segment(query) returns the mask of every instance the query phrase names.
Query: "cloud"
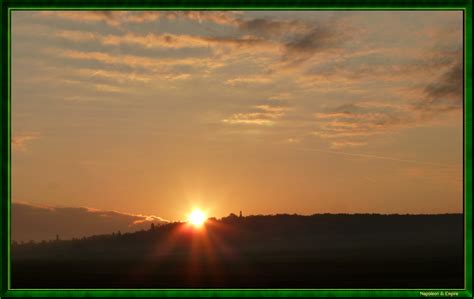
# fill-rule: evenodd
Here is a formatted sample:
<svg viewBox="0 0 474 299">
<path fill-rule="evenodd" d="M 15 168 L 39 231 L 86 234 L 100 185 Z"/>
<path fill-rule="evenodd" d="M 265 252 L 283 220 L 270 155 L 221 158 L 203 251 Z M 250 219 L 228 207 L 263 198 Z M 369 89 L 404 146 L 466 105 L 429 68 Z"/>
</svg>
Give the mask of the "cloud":
<svg viewBox="0 0 474 299">
<path fill-rule="evenodd" d="M 45 17 L 51 17 L 64 19 L 78 22 L 83 23 L 92 23 L 103 22 L 111 26 L 117 26 L 123 23 L 123 20 L 126 19 L 127 11 L 41 11 L 38 15 Z"/>
<path fill-rule="evenodd" d="M 270 51 L 275 49 L 275 44 L 265 40 L 249 35 L 238 37 L 218 37 L 181 34 L 180 35 L 167 33 L 159 34 L 149 33 L 145 35 L 141 35 L 134 33 L 128 33 L 124 35 L 111 35 L 95 37 L 101 40 L 104 45 L 111 45 L 128 44 L 139 45 L 148 48 L 171 48 L 175 49 L 190 48 L 207 48 L 212 47 L 211 50 L 215 50 L 214 47 L 230 47 L 235 50 L 252 48 L 261 51 L 266 50 Z"/>
<path fill-rule="evenodd" d="M 260 18 L 240 20 L 238 27 L 241 31 L 250 33 L 257 37 L 263 38 L 269 40 L 277 41 L 282 50 L 282 59 L 284 64 L 279 66 L 285 67 L 298 65 L 323 51 L 332 50 L 340 47 L 350 37 L 347 33 L 350 28 L 337 18 L 332 18 L 325 24 L 315 21 L 289 20 L 284 20 L 266 17 L 267 18 Z"/>
<path fill-rule="evenodd" d="M 293 38 L 285 44 L 287 51 L 291 53 L 291 55 L 295 53 L 303 53 L 311 55 L 313 53 L 329 47 L 334 41 L 334 35 L 330 29 L 326 27 L 315 26 L 311 31 L 305 34 L 301 34 Z"/>
<path fill-rule="evenodd" d="M 239 29 L 243 31 L 250 32 L 256 35 L 270 38 L 275 37 L 280 37 L 284 35 L 293 34 L 301 34 L 308 33 L 310 29 L 307 22 L 303 22 L 298 20 L 276 20 L 268 17 L 266 18 L 258 18 L 247 20 L 239 20 L 238 25 Z"/>
<path fill-rule="evenodd" d="M 27 151 L 27 145 L 28 145 L 30 141 L 40 138 L 41 136 L 39 133 L 35 132 L 30 132 L 32 133 L 27 133 L 19 134 L 12 136 L 11 143 L 12 149 L 15 151 L 19 151 L 23 152 Z"/>
<path fill-rule="evenodd" d="M 288 138 L 284 141 L 288 143 L 295 144 L 300 143 L 302 141 L 301 138 L 289 137 L 291 138 Z"/>
<path fill-rule="evenodd" d="M 185 18 L 189 20 L 201 22 L 210 22 L 221 25 L 227 25 L 236 26 L 240 23 L 239 16 L 242 13 L 238 11 L 183 11 L 181 12 L 175 12 L 178 17 Z"/>
<path fill-rule="evenodd" d="M 350 147 L 359 147 L 367 144 L 366 142 L 344 141 L 332 141 L 330 144 L 330 148 L 333 149 L 338 149 Z"/>
<path fill-rule="evenodd" d="M 436 48 L 420 49 L 407 49 L 400 47 L 379 47 L 368 49 L 362 47 L 353 51 L 340 53 L 336 55 L 330 53 L 322 59 L 312 60 L 308 62 L 309 67 L 302 69 L 301 75 L 297 80 L 303 88 L 314 88 L 319 91 L 336 92 L 344 88 L 347 92 L 356 93 L 363 93 L 371 89 L 368 85 L 378 84 L 377 89 L 387 89 L 390 94 L 396 93 L 401 97 L 399 101 L 412 100 L 426 102 L 425 88 L 433 78 L 439 78 L 439 74 L 449 71 L 462 57 L 462 51 L 458 49 L 445 50 Z"/>
<path fill-rule="evenodd" d="M 224 119 L 223 122 L 231 124 L 243 124 L 266 125 L 273 125 L 275 117 L 274 118 L 271 114 L 256 112 L 252 113 L 237 113 L 233 114 L 230 118 Z"/>
<path fill-rule="evenodd" d="M 100 38 L 102 43 L 106 45 L 132 44 L 150 48 L 152 47 L 157 48 L 171 48 L 175 49 L 184 48 L 190 48 L 207 47 L 210 42 L 204 38 L 197 36 L 182 34 L 183 35 L 168 34 L 170 33 L 159 34 L 149 33 L 145 35 L 140 35 L 133 33 L 128 33 L 124 35 L 108 35 Z"/>
<path fill-rule="evenodd" d="M 41 16 L 46 17 L 54 17 L 82 23 L 93 23 L 102 22 L 110 26 L 116 27 L 125 24 L 138 24 L 152 22 L 162 19 L 172 20 L 181 19 L 198 22 L 210 22 L 221 25 L 229 25 L 236 26 L 239 22 L 237 17 L 241 12 L 223 11 L 210 12 L 204 11 L 45 11 L 40 13 Z"/>
<path fill-rule="evenodd" d="M 285 114 L 286 107 L 275 106 L 265 105 L 257 105 L 249 112 L 244 112 L 236 113 L 227 118 L 221 121 L 225 123 L 232 124 L 261 125 L 271 126 L 272 125 Z"/>
<path fill-rule="evenodd" d="M 169 222 L 159 217 L 155 216 L 138 215 L 80 207 L 56 207 L 35 205 L 31 204 L 14 202 L 11 208 L 12 216 L 11 220 L 12 236 L 12 240 L 18 241 L 41 240 L 53 240 L 57 233 L 61 239 L 79 238 L 86 236 L 101 234 L 107 234 L 118 231 L 125 232 L 131 232 L 143 229 L 149 229 L 151 223 L 158 225 Z"/>
<path fill-rule="evenodd" d="M 417 116 L 413 114 L 406 113 L 406 107 L 403 105 L 399 106 L 393 105 L 374 104 L 373 102 L 360 103 L 356 103 L 341 105 L 324 112 L 320 112 L 315 114 L 318 126 L 317 130 L 313 131 L 313 135 L 329 141 L 332 148 L 337 148 L 361 146 L 367 144 L 367 137 L 381 134 L 392 133 L 402 128 L 409 126 L 418 121 Z"/>
<path fill-rule="evenodd" d="M 124 83 L 132 81 L 143 82 L 148 82 L 152 79 L 148 76 L 143 75 L 135 72 L 122 72 L 111 70 L 101 69 L 81 68 L 79 69 L 72 69 L 68 72 L 73 72 L 80 76 L 84 77 L 97 78 L 103 78 L 111 80 L 120 83 Z"/>
<path fill-rule="evenodd" d="M 256 85 L 268 84 L 272 83 L 272 79 L 271 78 L 258 75 L 254 75 L 256 76 L 246 76 L 238 77 L 226 80 L 225 83 L 228 85 L 232 86 L 249 85 L 249 84 Z"/>
<path fill-rule="evenodd" d="M 198 11 L 138 12 L 117 11 L 101 12 L 76 12 L 61 11 L 57 12 L 47 12 L 46 15 L 83 22 L 103 22 L 115 26 L 127 23 L 154 21 L 162 18 L 170 20 L 182 19 L 199 22 L 211 22 L 215 24 L 234 26 L 225 34 L 213 34 L 208 36 L 189 34 L 179 34 L 164 32 L 158 34 L 151 32 L 141 34 L 128 30 L 120 34 L 101 34 L 97 32 L 85 32 L 77 30 L 61 30 L 53 33 L 56 37 L 77 43 L 95 42 L 87 47 L 88 51 L 81 51 L 77 49 L 56 50 L 49 54 L 76 60 L 94 60 L 106 64 L 139 67 L 148 71 L 165 73 L 171 68 L 185 65 L 197 69 L 204 69 L 204 74 L 210 70 L 246 60 L 250 63 L 261 66 L 268 72 L 280 76 L 282 68 L 298 65 L 302 62 L 318 54 L 338 47 L 346 40 L 344 32 L 340 32 L 342 22 L 330 20 L 329 24 L 315 23 L 314 21 L 286 20 L 271 18 L 244 18 L 241 12 Z M 125 50 L 130 47 L 118 47 L 122 45 L 141 46 L 139 52 L 161 49 L 165 51 L 181 49 L 208 49 L 207 57 L 180 57 L 155 59 L 151 56 L 130 55 Z M 225 81 L 228 85 L 251 84 L 264 84 L 271 81 L 275 78 L 262 78 L 257 75 L 244 77 L 238 76 Z M 101 50 L 97 50 L 97 43 L 102 45 Z M 110 47 L 117 47 L 114 51 L 110 51 Z"/>
<path fill-rule="evenodd" d="M 84 22 L 104 22 L 112 26 L 116 26 L 127 23 L 135 23 L 153 21 L 160 19 L 176 20 L 181 19 L 199 22 L 209 22 L 220 25 L 230 25 L 238 30 L 227 36 L 218 36 L 178 35 L 169 33 L 159 34 L 149 33 L 145 35 L 139 35 L 135 33 L 129 32 L 124 35 L 115 35 L 101 36 L 78 32 L 60 32 L 59 35 L 63 38 L 76 41 L 98 40 L 105 45 L 136 44 L 145 47 L 181 48 L 208 47 L 230 47 L 234 50 L 241 50 L 266 51 L 281 54 L 286 66 L 298 64 L 325 50 L 337 48 L 348 39 L 347 30 L 339 20 L 330 20 L 328 24 L 296 20 L 280 20 L 272 18 L 257 18 L 245 19 L 241 16 L 241 12 L 233 12 L 215 11 L 211 12 L 199 11 L 138 12 L 112 11 L 105 12 L 51 12 L 46 15 Z"/>
<path fill-rule="evenodd" d="M 269 97 L 269 100 L 282 101 L 284 101 L 292 99 L 293 97 L 291 93 L 279 93 Z"/>
<path fill-rule="evenodd" d="M 285 50 L 282 58 L 283 62 L 283 67 L 291 67 L 298 66 L 314 56 L 324 52 L 325 54 L 332 53 L 336 50 L 342 50 L 342 45 L 353 37 L 347 33 L 354 30 L 353 29 L 345 28 L 338 22 L 333 21 L 326 24 L 314 24 L 308 25 L 310 29 L 302 31 L 302 33 L 291 35 L 284 43 Z"/>
<path fill-rule="evenodd" d="M 400 173 L 398 175 L 405 177 L 409 177 L 416 180 L 430 180 L 434 181 L 438 184 L 454 184 L 462 189 L 463 178 L 462 169 L 463 169 L 462 165 L 435 165 L 425 164 L 423 165 L 411 165 L 408 167 L 400 168 L 396 171 Z"/>
<path fill-rule="evenodd" d="M 345 14 L 316 14 L 310 18 L 297 18 L 292 15 L 277 14 L 273 17 L 259 17 L 241 12 L 221 11 L 113 11 L 109 12 L 54 12 L 50 15 L 82 22 L 104 22 L 112 26 L 124 24 L 151 22 L 162 19 L 171 20 L 175 23 L 187 21 L 231 26 L 200 26 L 203 31 L 194 31 L 180 34 L 161 31 L 142 33 L 134 32 L 136 26 L 122 27 L 128 30 L 106 30 L 101 32 L 59 31 L 56 36 L 76 42 L 95 42 L 86 46 L 88 51 L 70 50 L 55 50 L 52 56 L 81 61 L 89 65 L 96 62 L 102 70 L 85 67 L 68 74 L 99 79 L 92 89 L 110 93 L 121 92 L 120 86 L 112 85 L 108 80 L 122 84 L 132 81 L 148 82 L 152 80 L 177 81 L 191 78 L 208 79 L 229 85 L 246 88 L 255 86 L 261 88 L 276 82 L 281 83 L 279 90 L 293 90 L 291 94 L 276 94 L 268 99 L 282 105 L 296 93 L 300 99 L 291 102 L 300 108 L 313 92 L 318 96 L 322 93 L 334 98 L 337 93 L 368 95 L 383 98 L 362 102 L 355 98 L 352 107 L 337 107 L 316 112 L 311 109 L 299 110 L 301 115 L 291 114 L 295 119 L 284 119 L 287 130 L 296 136 L 312 134 L 326 140 L 341 139 L 333 142 L 332 147 L 355 146 L 367 143 L 366 137 L 396 132 L 403 128 L 431 121 L 437 113 L 459 109 L 462 78 L 460 59 L 462 52 L 456 48 L 456 40 L 448 43 L 438 37 L 440 45 L 429 43 L 411 47 L 397 41 L 388 42 L 359 24 Z M 271 111 L 255 106 L 246 109 L 234 110 L 222 121 L 229 124 L 273 125 L 285 115 L 285 111 Z M 423 35 L 423 31 L 415 30 L 413 35 Z M 173 57 L 158 57 L 175 53 Z M 394 100 L 404 104 L 393 105 Z M 209 76 L 213 69 L 215 77 Z M 199 53 L 196 57 L 188 56 Z M 184 24 L 194 26 L 198 24 Z"/>
<path fill-rule="evenodd" d="M 56 37 L 57 37 L 68 40 L 68 41 L 79 42 L 88 42 L 99 39 L 99 35 L 95 33 L 86 31 L 72 30 L 59 30 L 53 33 Z"/>
<path fill-rule="evenodd" d="M 62 30 L 55 33 L 55 36 L 65 40 L 76 42 L 89 42 L 96 41 L 105 46 L 134 45 L 144 48 L 165 49 L 207 49 L 213 52 L 213 54 L 220 54 L 225 53 L 228 55 L 228 50 L 238 53 L 245 52 L 251 50 L 254 52 L 276 53 L 280 51 L 278 43 L 267 40 L 250 35 L 245 35 L 237 37 L 231 36 L 207 36 L 183 34 L 175 34 L 167 33 L 157 34 L 153 33 L 141 34 L 130 32 L 120 35 L 115 34 L 103 35 L 95 33 L 76 30 Z"/>
<path fill-rule="evenodd" d="M 430 125 L 441 119 L 440 115 L 452 111 L 458 111 L 462 108 L 463 80 L 463 74 L 461 60 L 461 51 L 457 50 L 446 51 L 435 49 L 424 53 L 426 57 L 410 56 L 408 60 L 401 61 L 385 55 L 377 56 L 370 55 L 361 60 L 342 59 L 335 63 L 323 63 L 305 72 L 315 81 L 325 80 L 330 83 L 339 82 L 349 83 L 351 88 L 347 87 L 346 91 L 355 89 L 358 83 L 363 84 L 369 81 L 381 83 L 379 88 L 384 89 L 382 82 L 391 86 L 405 86 L 403 90 L 390 87 L 387 91 L 387 99 L 364 101 L 357 101 L 320 112 L 315 114 L 318 127 L 312 134 L 330 142 L 332 148 L 339 148 L 367 144 L 368 137 L 372 136 L 398 132 L 404 128 Z M 395 96 L 396 102 L 387 101 Z"/>
<path fill-rule="evenodd" d="M 390 82 L 418 80 L 431 76 L 435 72 L 446 67 L 446 61 L 441 60 L 432 53 L 423 53 L 427 57 L 418 58 L 413 54 L 407 57 L 403 60 L 397 61 L 394 56 L 399 55 L 402 49 L 380 49 L 380 51 L 375 53 L 362 51 L 358 54 L 352 54 L 346 57 L 340 57 L 334 61 L 325 61 L 305 70 L 304 75 L 309 80 L 317 81 L 321 80 L 333 82 L 360 83 L 367 82 L 367 80 L 372 80 Z"/>
<path fill-rule="evenodd" d="M 208 58 L 182 58 L 178 59 L 174 58 L 166 58 L 158 59 L 133 55 L 110 54 L 106 52 L 92 51 L 62 50 L 58 49 L 49 49 L 45 51 L 64 58 L 83 61 L 94 61 L 112 66 L 125 66 L 131 68 L 136 69 L 150 73 L 154 73 L 154 78 L 165 79 L 171 75 L 180 75 L 183 73 L 178 70 L 183 67 L 204 70 L 210 70 L 223 66 L 222 62 L 212 60 Z M 158 77 L 155 75 L 163 75 L 162 77 Z"/>
<path fill-rule="evenodd" d="M 118 87 L 113 85 L 105 84 L 94 84 L 95 89 L 98 91 L 109 93 L 123 93 L 127 91 L 127 89 Z"/>
<path fill-rule="evenodd" d="M 407 163 L 425 165 L 440 167 L 455 167 L 459 172 L 460 167 L 459 165 L 449 164 L 434 162 L 424 161 L 418 160 L 404 159 L 392 156 L 382 156 L 365 153 L 354 153 L 350 152 L 338 151 L 327 150 L 315 148 L 295 148 L 300 151 L 313 152 L 318 152 L 339 155 L 357 157 L 372 159 L 384 160 L 391 161 Z"/>
<path fill-rule="evenodd" d="M 449 111 L 457 110 L 460 106 L 452 105 L 448 106 L 443 103 L 431 102 L 429 97 L 427 101 L 423 100 L 409 104 L 398 104 L 370 101 L 364 101 L 341 105 L 325 111 L 313 114 L 316 120 L 317 129 L 312 132 L 312 136 L 316 136 L 329 142 L 331 148 L 337 148 L 361 146 L 368 144 L 369 137 L 379 135 L 383 135 L 396 133 L 403 129 L 442 123 L 442 119 L 439 118 L 439 114 Z M 446 88 L 441 91 L 435 92 L 451 96 L 456 99 L 458 87 L 445 81 Z M 450 79 L 454 82 L 459 79 Z"/>
<path fill-rule="evenodd" d="M 424 88 L 424 92 L 425 98 L 416 106 L 420 109 L 432 112 L 435 111 L 448 111 L 462 108 L 463 102 L 463 67 L 461 61 L 456 61 L 450 68 L 445 71 L 437 78 Z"/>
</svg>

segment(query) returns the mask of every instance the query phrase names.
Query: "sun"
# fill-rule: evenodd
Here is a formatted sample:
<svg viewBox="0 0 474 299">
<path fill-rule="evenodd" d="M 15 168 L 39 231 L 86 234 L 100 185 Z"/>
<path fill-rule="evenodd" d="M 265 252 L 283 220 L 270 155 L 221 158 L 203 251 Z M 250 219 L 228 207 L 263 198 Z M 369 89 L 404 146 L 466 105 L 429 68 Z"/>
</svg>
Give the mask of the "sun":
<svg viewBox="0 0 474 299">
<path fill-rule="evenodd" d="M 188 220 L 194 227 L 199 227 L 203 225 L 206 220 L 206 216 L 205 213 L 198 209 L 196 209 L 189 215 Z"/>
</svg>

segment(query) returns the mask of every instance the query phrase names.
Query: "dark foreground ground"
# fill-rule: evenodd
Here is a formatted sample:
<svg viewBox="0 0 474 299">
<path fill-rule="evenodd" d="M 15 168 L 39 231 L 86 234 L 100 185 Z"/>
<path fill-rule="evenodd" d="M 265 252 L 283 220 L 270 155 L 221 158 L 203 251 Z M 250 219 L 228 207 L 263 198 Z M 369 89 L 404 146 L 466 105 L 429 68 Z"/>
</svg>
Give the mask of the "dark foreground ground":
<svg viewBox="0 0 474 299">
<path fill-rule="evenodd" d="M 410 216 L 352 215 L 326 215 L 304 216 L 279 215 L 273 216 L 228 217 L 218 221 L 210 221 L 199 231 L 181 223 L 170 224 L 151 230 L 129 234 L 98 236 L 73 241 L 55 241 L 37 244 L 15 245 L 12 249 L 12 288 L 421 288 L 463 288 L 463 215 Z"/>
</svg>

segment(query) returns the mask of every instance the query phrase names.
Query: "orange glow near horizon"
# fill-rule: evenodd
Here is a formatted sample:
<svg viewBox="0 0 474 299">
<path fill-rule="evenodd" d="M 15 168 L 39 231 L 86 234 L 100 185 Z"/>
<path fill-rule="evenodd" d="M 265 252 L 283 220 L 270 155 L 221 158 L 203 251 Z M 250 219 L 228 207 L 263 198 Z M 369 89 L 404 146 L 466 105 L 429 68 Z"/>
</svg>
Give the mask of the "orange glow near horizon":
<svg viewBox="0 0 474 299">
<path fill-rule="evenodd" d="M 190 215 L 189 214 L 188 220 L 190 224 L 197 228 L 202 226 L 206 220 L 207 217 L 203 211 L 199 209 L 194 209 Z"/>
<path fill-rule="evenodd" d="M 186 238 L 211 236 L 221 223 L 215 220 L 243 210 L 246 215 L 340 213 L 417 214 L 463 213 L 463 135 L 463 72 L 464 18 L 461 10 L 409 11 L 354 11 L 349 14 L 342 11 L 179 11 L 109 11 L 104 15 L 94 11 L 35 11 L 17 10 L 11 12 L 11 141 L 11 190 L 12 212 L 22 214 L 12 217 L 12 238 L 25 241 L 49 239 L 57 233 L 63 238 L 149 229 L 151 221 L 177 225 L 177 244 Z M 43 229 L 32 230 L 30 223 L 39 223 L 50 218 Z"/>
</svg>

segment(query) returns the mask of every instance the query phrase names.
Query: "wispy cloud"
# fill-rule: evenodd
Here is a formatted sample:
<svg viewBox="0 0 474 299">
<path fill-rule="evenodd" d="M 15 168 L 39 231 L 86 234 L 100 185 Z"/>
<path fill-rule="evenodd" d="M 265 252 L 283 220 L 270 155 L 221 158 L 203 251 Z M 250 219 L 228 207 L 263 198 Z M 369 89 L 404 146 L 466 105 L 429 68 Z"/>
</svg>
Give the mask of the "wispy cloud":
<svg viewBox="0 0 474 299">
<path fill-rule="evenodd" d="M 450 68 L 452 64 L 460 58 L 461 54 L 459 50 L 450 51 L 435 49 L 429 49 L 422 52 L 411 50 L 412 53 L 405 53 L 407 50 L 400 48 L 381 48 L 377 49 L 360 49 L 344 55 L 340 55 L 333 59 L 314 64 L 310 67 L 304 70 L 302 81 L 322 80 L 331 82 L 348 83 L 354 84 L 367 82 L 369 80 L 374 80 L 387 83 L 390 82 L 408 82 L 412 80 L 423 82 L 445 70 Z"/>
<path fill-rule="evenodd" d="M 366 142 L 356 141 L 332 141 L 330 144 L 330 148 L 333 149 L 338 149 L 351 147 L 359 147 L 367 144 Z"/>
<path fill-rule="evenodd" d="M 400 158 L 393 156 L 383 156 L 364 153 L 355 153 L 339 151 L 335 151 L 313 148 L 298 148 L 297 150 L 313 152 L 318 152 L 331 154 L 366 158 L 370 159 L 387 160 L 397 162 L 409 163 L 414 164 L 418 164 L 436 166 L 446 167 L 447 166 L 451 167 L 454 165 L 435 162 Z"/>
<path fill-rule="evenodd" d="M 102 69 L 82 68 L 74 69 L 70 71 L 75 72 L 80 76 L 94 78 L 103 78 L 110 79 L 119 83 L 124 83 L 133 81 L 142 82 L 149 82 L 152 78 L 137 72 L 123 72 L 112 70 Z"/>
<path fill-rule="evenodd" d="M 92 42 L 98 42 L 105 46 L 133 45 L 148 49 L 191 49 L 202 48 L 210 50 L 214 54 L 220 54 L 224 52 L 229 56 L 228 49 L 232 50 L 236 54 L 243 52 L 253 51 L 253 54 L 260 52 L 272 53 L 277 54 L 281 52 L 278 43 L 250 35 L 236 36 L 207 36 L 183 34 L 175 34 L 167 33 L 157 34 L 153 33 L 141 34 L 130 32 L 121 35 L 113 34 L 104 35 L 85 31 L 73 30 L 62 30 L 55 33 L 56 36 L 62 39 L 70 41 L 87 43 Z"/>
<path fill-rule="evenodd" d="M 214 61 L 208 58 L 168 58 L 158 59 L 134 55 L 129 55 L 111 54 L 106 52 L 66 50 L 54 49 L 48 49 L 47 52 L 69 59 L 83 61 L 93 61 L 112 66 L 125 66 L 133 69 L 137 72 L 128 72 L 136 79 L 144 81 L 148 81 L 145 73 L 152 74 L 155 79 L 176 79 L 177 75 L 189 74 L 189 72 L 184 73 L 181 69 L 186 68 L 187 70 L 191 69 L 198 70 L 202 72 L 208 71 L 222 66 L 224 64 L 219 61 Z M 127 76 L 123 74 L 106 72 L 102 73 L 98 72 L 104 76 L 114 77 Z M 189 76 L 181 76 L 181 79 Z"/>
<path fill-rule="evenodd" d="M 249 19 L 245 20 L 241 19 L 238 22 L 238 26 L 240 30 L 245 32 L 249 32 L 256 35 L 268 38 L 280 38 L 283 36 L 293 34 L 306 34 L 310 32 L 312 28 L 308 22 L 297 20 L 280 20 L 268 17 L 263 18 L 259 18 Z"/>
<path fill-rule="evenodd" d="M 45 11 L 40 13 L 44 17 L 51 17 L 64 19 L 77 22 L 88 23 L 94 23 L 101 22 L 114 27 L 120 26 L 126 24 L 138 24 L 159 21 L 157 20 L 164 19 L 169 20 L 184 19 L 201 23 L 202 22 L 210 22 L 221 25 L 230 25 L 235 26 L 239 23 L 238 18 L 239 12 L 225 11 L 212 12 L 202 11 Z"/>
<path fill-rule="evenodd" d="M 252 111 L 248 112 L 235 113 L 228 118 L 222 120 L 224 123 L 233 124 L 263 125 L 269 126 L 274 125 L 276 121 L 282 117 L 287 109 L 286 107 L 275 106 L 265 105 L 258 105 L 253 107 Z"/>
<path fill-rule="evenodd" d="M 12 150 L 17 151 L 24 152 L 28 150 L 28 144 L 32 141 L 37 139 L 41 137 L 40 133 L 35 132 L 32 132 L 28 133 L 22 133 L 14 135 L 11 140 Z"/>
<path fill-rule="evenodd" d="M 462 188 L 463 176 L 462 171 L 462 167 L 459 165 L 440 165 L 428 165 L 410 165 L 406 167 L 402 168 L 398 170 L 398 174 L 403 177 L 408 177 L 412 179 L 421 180 L 430 180 L 442 185 L 449 184 L 453 184 L 458 188 Z"/>
<path fill-rule="evenodd" d="M 269 77 L 261 75 L 256 75 L 254 76 L 246 76 L 238 77 L 226 80 L 226 84 L 231 86 L 250 85 L 257 85 L 268 84 L 272 83 L 272 79 Z"/>
<path fill-rule="evenodd" d="M 353 147 L 367 144 L 367 136 L 390 133 L 410 125 L 417 120 L 414 115 L 408 114 L 402 109 L 395 109 L 398 107 L 379 105 L 360 105 L 354 103 L 339 106 L 329 111 L 314 114 L 318 124 L 318 129 L 313 131 L 313 135 L 325 139 L 329 139 L 332 148 Z"/>
<path fill-rule="evenodd" d="M 270 18 L 245 18 L 241 16 L 241 12 L 210 12 L 200 11 L 178 12 L 138 12 L 113 11 L 109 12 L 44 12 L 44 16 L 62 18 L 82 22 L 103 22 L 112 26 L 117 26 L 128 23 L 152 22 L 161 19 L 175 20 L 182 19 L 199 22 L 209 22 L 220 25 L 229 25 L 235 28 L 234 32 L 226 36 L 205 36 L 167 33 L 159 34 L 149 33 L 145 35 L 129 32 L 122 35 L 101 35 L 94 33 L 75 31 L 61 31 L 56 34 L 65 39 L 76 41 L 89 41 L 96 40 L 105 45 L 133 44 L 148 48 L 155 47 L 176 48 L 212 47 L 216 52 L 218 47 L 230 47 L 235 51 L 249 50 L 276 54 L 280 55 L 285 66 L 297 65 L 319 53 L 337 48 L 348 39 L 346 24 L 337 19 L 332 20 L 327 24 L 297 20 L 281 20 Z"/>
<path fill-rule="evenodd" d="M 388 78 L 383 74 L 389 74 L 391 79 L 400 80 L 414 80 L 427 77 L 432 73 L 442 73 L 429 82 L 425 83 L 422 92 L 417 92 L 421 83 L 423 87 L 424 79 L 414 87 L 410 88 L 399 93 L 400 98 L 410 93 L 410 101 L 401 99 L 396 104 L 384 101 L 359 101 L 336 107 L 329 111 L 315 113 L 319 128 L 312 133 L 324 139 L 346 139 L 342 141 L 331 141 L 332 148 L 338 148 L 355 144 L 367 144 L 367 137 L 382 134 L 397 132 L 402 129 L 417 126 L 430 125 L 440 114 L 462 109 L 463 79 L 462 65 L 459 61 L 459 50 L 445 52 L 441 51 L 433 51 L 427 54 L 431 59 L 419 58 L 414 64 L 390 65 L 376 65 L 374 69 L 369 65 L 365 65 L 363 70 L 349 66 L 328 70 L 328 73 L 321 72 L 316 76 L 329 76 L 334 75 L 337 80 L 344 78 L 357 81 L 367 80 L 368 76 L 373 79 Z"/>
<path fill-rule="evenodd" d="M 448 70 L 444 71 L 441 75 L 428 85 L 425 87 L 424 92 L 425 98 L 421 100 L 417 107 L 423 110 L 426 110 L 431 112 L 436 111 L 448 111 L 462 108 L 463 102 L 463 76 L 464 78 L 463 67 L 461 61 L 457 61 L 451 65 Z"/>
<path fill-rule="evenodd" d="M 12 239 L 16 241 L 43 240 L 53 240 L 57 234 L 63 239 L 80 238 L 86 236 L 101 234 L 110 234 L 118 231 L 125 232 L 131 232 L 143 229 L 149 229 L 152 222 L 157 225 L 167 223 L 168 221 L 157 216 L 153 215 L 143 215 L 117 212 L 84 207 L 59 207 L 47 205 L 38 205 L 22 202 L 13 202 L 12 207 Z"/>
<path fill-rule="evenodd" d="M 108 25 L 113 26 L 117 26 L 122 23 L 121 18 L 124 18 L 128 13 L 124 11 L 43 11 L 38 14 L 43 17 L 51 18 L 51 17 L 63 19 L 70 20 L 82 23 L 90 23 L 103 22 Z"/>
<path fill-rule="evenodd" d="M 284 101 L 292 99 L 293 97 L 291 93 L 283 92 L 285 93 L 280 93 L 273 95 L 269 97 L 269 100 Z"/>
</svg>

